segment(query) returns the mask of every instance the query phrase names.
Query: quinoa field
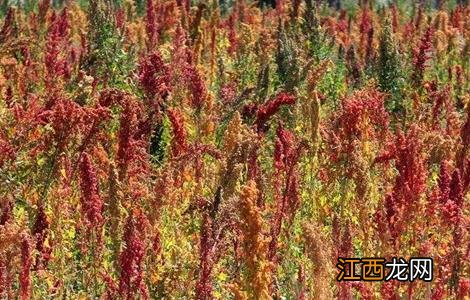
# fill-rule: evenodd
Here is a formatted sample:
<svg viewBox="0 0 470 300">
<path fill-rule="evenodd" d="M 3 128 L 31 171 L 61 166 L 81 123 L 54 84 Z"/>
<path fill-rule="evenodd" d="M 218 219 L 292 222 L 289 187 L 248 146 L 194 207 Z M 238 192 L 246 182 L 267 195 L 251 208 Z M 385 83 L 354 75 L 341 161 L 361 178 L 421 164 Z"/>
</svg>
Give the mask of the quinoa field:
<svg viewBox="0 0 470 300">
<path fill-rule="evenodd" d="M 368 299 L 413 300 L 470 300 L 470 5 L 468 0 L 259 0 L 0 0 L 0 299 L 102 299 L 293 300 Z"/>
</svg>

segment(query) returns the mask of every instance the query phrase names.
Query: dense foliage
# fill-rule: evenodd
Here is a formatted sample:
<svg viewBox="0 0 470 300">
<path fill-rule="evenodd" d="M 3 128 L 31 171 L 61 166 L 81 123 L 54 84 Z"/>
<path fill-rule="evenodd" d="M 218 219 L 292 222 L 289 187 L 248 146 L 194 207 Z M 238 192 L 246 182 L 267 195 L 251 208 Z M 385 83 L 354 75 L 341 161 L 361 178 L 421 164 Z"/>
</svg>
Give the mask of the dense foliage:
<svg viewBox="0 0 470 300">
<path fill-rule="evenodd" d="M 2 19 L 0 34 L 0 299 L 377 299 L 468 299 L 470 292 L 470 84 L 470 7 L 462 1 L 280 1 L 101 0 L 79 1 L 15 1 L 16 7 L 4 0 L 0 4 Z M 434 261 L 434 282 L 335 282 L 337 257 L 432 257 Z"/>
</svg>

